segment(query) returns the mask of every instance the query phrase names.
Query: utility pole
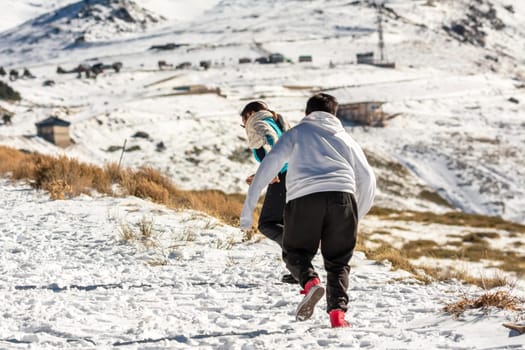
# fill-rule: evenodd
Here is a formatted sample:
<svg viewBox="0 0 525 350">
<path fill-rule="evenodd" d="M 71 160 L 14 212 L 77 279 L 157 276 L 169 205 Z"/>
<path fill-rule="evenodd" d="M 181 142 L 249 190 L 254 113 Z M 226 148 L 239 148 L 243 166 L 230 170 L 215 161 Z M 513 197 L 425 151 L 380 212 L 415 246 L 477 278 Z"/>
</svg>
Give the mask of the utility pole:
<svg viewBox="0 0 525 350">
<path fill-rule="evenodd" d="M 380 61 L 384 63 L 385 58 L 384 57 L 384 41 L 383 37 L 382 16 L 382 11 L 383 3 L 377 5 L 378 10 L 377 14 L 378 30 L 379 40 L 378 47 L 379 45 Z"/>
</svg>

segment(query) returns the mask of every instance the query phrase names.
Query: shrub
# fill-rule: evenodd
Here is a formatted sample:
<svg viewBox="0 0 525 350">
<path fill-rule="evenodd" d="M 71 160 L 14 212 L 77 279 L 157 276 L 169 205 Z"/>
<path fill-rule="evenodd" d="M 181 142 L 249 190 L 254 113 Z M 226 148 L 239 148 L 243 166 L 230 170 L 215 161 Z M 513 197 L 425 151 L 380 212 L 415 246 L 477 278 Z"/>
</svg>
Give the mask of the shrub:
<svg viewBox="0 0 525 350">
<path fill-rule="evenodd" d="M 13 89 L 7 84 L 2 81 L 0 81 L 0 99 L 7 100 L 17 101 L 21 100 L 21 97 L 19 93 Z"/>
<path fill-rule="evenodd" d="M 52 198 L 63 198 L 66 196 L 77 195 L 81 193 L 88 193 L 94 189 L 99 192 L 108 194 L 111 193 L 111 182 L 109 176 L 101 168 L 94 165 L 85 164 L 73 159 L 63 156 L 56 158 L 41 155 L 35 156 L 34 187 L 50 191 Z"/>
<path fill-rule="evenodd" d="M 505 310 L 519 311 L 523 309 L 522 305 L 525 301 L 517 297 L 510 294 L 510 292 L 501 290 L 499 291 L 486 293 L 476 298 L 468 298 L 464 295 L 459 301 L 448 304 L 444 307 L 444 311 L 457 317 L 467 310 L 472 309 L 488 309 L 489 307 L 493 307 Z"/>
</svg>

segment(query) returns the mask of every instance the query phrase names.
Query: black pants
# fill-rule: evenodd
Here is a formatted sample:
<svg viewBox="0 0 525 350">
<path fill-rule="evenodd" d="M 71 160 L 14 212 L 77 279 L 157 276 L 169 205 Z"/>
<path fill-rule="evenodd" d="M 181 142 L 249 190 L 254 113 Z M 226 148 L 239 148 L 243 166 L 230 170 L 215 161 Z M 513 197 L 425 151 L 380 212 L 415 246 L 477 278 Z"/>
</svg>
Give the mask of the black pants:
<svg viewBox="0 0 525 350">
<path fill-rule="evenodd" d="M 309 280 L 318 276 L 311 262 L 317 252 L 320 244 L 327 277 L 326 291 L 327 301 L 327 312 L 336 309 L 347 310 L 348 298 L 347 292 L 348 286 L 348 277 L 350 270 L 349 262 L 356 244 L 358 219 L 357 218 L 357 205 L 354 197 L 351 193 L 337 192 L 319 192 L 295 199 L 286 204 L 285 215 L 285 229 L 283 245 L 283 258 L 287 267 L 303 287 Z"/>
<path fill-rule="evenodd" d="M 280 182 L 272 184 L 268 186 L 258 222 L 258 228 L 261 233 L 270 239 L 278 243 L 282 247 L 284 227 L 284 211 L 286 200 L 286 189 L 285 184 L 286 172 L 279 175 Z"/>
</svg>

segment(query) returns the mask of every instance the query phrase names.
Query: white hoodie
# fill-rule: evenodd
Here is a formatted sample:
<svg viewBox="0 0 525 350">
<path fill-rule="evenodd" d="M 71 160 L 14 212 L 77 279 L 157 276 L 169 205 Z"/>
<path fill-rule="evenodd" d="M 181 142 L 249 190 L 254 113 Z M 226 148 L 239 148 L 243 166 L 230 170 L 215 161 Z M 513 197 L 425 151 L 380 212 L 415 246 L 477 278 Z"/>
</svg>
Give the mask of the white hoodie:
<svg viewBox="0 0 525 350">
<path fill-rule="evenodd" d="M 316 111 L 303 118 L 299 124 L 288 131 L 284 134 L 265 157 L 259 167 L 247 195 L 241 216 L 240 223 L 241 228 L 251 228 L 253 219 L 253 212 L 262 191 L 279 172 L 283 165 L 288 161 L 288 171 L 286 179 L 287 196 L 286 202 L 312 193 L 333 191 L 346 192 L 355 194 L 358 206 L 358 218 L 361 219 L 371 208 L 375 194 L 376 181 L 372 169 L 369 165 L 361 148 L 344 129 L 339 119 L 330 113 Z"/>
</svg>

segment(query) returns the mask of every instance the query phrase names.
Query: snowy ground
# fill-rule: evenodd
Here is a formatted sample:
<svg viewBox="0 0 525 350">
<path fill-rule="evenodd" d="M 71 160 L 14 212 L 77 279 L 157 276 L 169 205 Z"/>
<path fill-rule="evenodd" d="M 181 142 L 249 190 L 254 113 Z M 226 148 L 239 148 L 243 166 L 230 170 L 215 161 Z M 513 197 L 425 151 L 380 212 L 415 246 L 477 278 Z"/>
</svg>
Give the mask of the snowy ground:
<svg viewBox="0 0 525 350">
<path fill-rule="evenodd" d="M 336 95 L 341 103 L 374 99 L 385 101 L 384 110 L 398 115 L 383 128 L 346 127 L 350 135 L 384 163 L 375 169 L 381 179 L 377 206 L 441 213 L 450 209 L 421 197 L 422 190 L 434 190 L 460 210 L 501 217 L 525 224 L 525 74 L 523 57 L 525 3 L 521 0 L 480 0 L 477 7 L 490 15 L 491 5 L 506 27 L 498 29 L 488 19 L 480 19 L 487 46 L 460 43 L 442 29 L 467 17 L 472 1 L 388 0 L 384 24 L 388 58 L 397 61 L 395 71 L 355 64 L 355 54 L 377 48 L 376 13 L 370 1 L 327 0 L 301 1 L 214 0 L 184 1 L 145 0 L 137 3 L 167 19 L 136 32 L 116 35 L 103 25 L 94 27 L 103 39 L 64 49 L 83 22 L 75 20 L 73 29 L 63 22 L 36 24 L 30 20 L 75 2 L 70 0 L 0 2 L 0 65 L 7 70 L 29 68 L 36 78 L 8 82 L 24 97 L 20 104 L 0 101 L 0 105 L 15 113 L 12 126 L 0 126 L 0 145 L 49 154 L 64 154 L 92 163 L 118 162 L 121 153 L 108 151 L 116 146 L 141 147 L 137 151 L 124 153 L 123 166 L 151 165 L 167 174 L 183 189 L 213 189 L 246 193 L 244 178 L 258 168 L 246 150 L 246 139 L 237 114 L 247 101 L 260 97 L 295 123 L 301 119 L 307 98 L 320 88 Z M 280 348 L 459 349 L 524 349 L 524 339 L 502 327 L 501 322 L 525 318 L 523 313 L 470 311 L 458 320 L 440 311 L 444 305 L 466 295 L 477 295 L 483 291 L 453 283 L 421 285 L 402 272 L 390 272 L 388 263 L 374 263 L 358 252 L 352 261 L 350 330 L 330 330 L 322 300 L 312 320 L 302 323 L 294 322 L 294 309 L 300 298 L 297 287 L 278 283 L 284 271 L 278 248 L 266 240 L 243 242 L 242 232 L 196 212 L 177 212 L 134 198 L 80 197 L 65 201 L 51 201 L 47 194 L 1 179 L 0 188 L 0 348 L 125 348 L 276 349 Z M 361 231 L 399 247 L 404 241 L 428 239 L 444 245 L 447 235 L 461 236 L 474 230 L 470 228 L 397 222 L 368 217 L 361 223 Z M 73 145 L 62 150 L 35 136 L 35 123 L 53 114 L 72 122 Z M 57 65 L 70 69 L 81 63 L 99 63 L 123 62 L 125 68 L 117 74 L 109 70 L 95 80 L 56 74 Z M 154 244 L 120 241 L 119 228 L 136 227 L 142 219 L 154 222 Z M 312 64 L 287 63 L 278 65 L 236 64 L 241 57 L 255 58 L 270 52 L 281 52 L 296 63 L 299 55 L 312 54 Z M 427 256 L 421 263 L 460 267 L 477 276 L 490 277 L 489 262 L 469 265 L 461 261 L 438 261 Z M 163 96 L 191 83 L 221 88 L 221 95 Z M 499 232 L 500 238 L 489 241 L 494 248 L 517 251 L 522 236 Z M 158 60 L 176 64 L 189 60 L 193 69 L 159 71 Z M 173 51 L 154 51 L 150 46 L 169 43 L 189 44 Z M 387 165 L 403 163 L 410 172 L 401 174 Z M 513 292 L 524 295 L 525 282 L 519 279 Z M 212 60 L 210 70 L 198 68 L 199 60 Z M 148 138 L 132 137 L 138 130 L 149 134 Z M 42 86 L 49 79 L 56 81 L 53 87 Z"/>
<path fill-rule="evenodd" d="M 524 349 L 523 338 L 501 326 L 501 322 L 517 320 L 520 314 L 493 310 L 468 312 L 457 320 L 441 311 L 442 307 L 464 295 L 478 295 L 481 290 L 453 283 L 419 284 L 401 271 L 391 272 L 388 265 L 368 260 L 358 251 L 353 259 L 349 293 L 351 300 L 347 319 L 352 325 L 351 329 L 330 330 L 324 300 L 320 302 L 312 319 L 302 323 L 294 321 L 294 310 L 300 300 L 299 287 L 280 283 L 279 278 L 284 271 L 277 246 L 266 240 L 244 242 L 240 230 L 219 223 L 213 218 L 191 211 L 177 212 L 134 198 L 107 198 L 83 196 L 65 201 L 51 201 L 47 194 L 32 190 L 28 186 L 0 181 L 0 241 L 3 248 L 0 252 L 0 297 L 3 301 L 0 316 L 0 349 L 99 348 L 154 349 L 273 349 L 291 347 L 309 349 L 363 348 L 368 349 L 415 349 L 428 348 L 467 349 Z M 125 225 L 135 228 L 144 219 L 153 221 L 155 245 L 147 247 L 142 243 L 121 241 L 119 231 Z M 317 255 L 315 265 L 322 272 L 321 261 Z M 524 295 L 524 289 L 512 292 Z"/>
</svg>

